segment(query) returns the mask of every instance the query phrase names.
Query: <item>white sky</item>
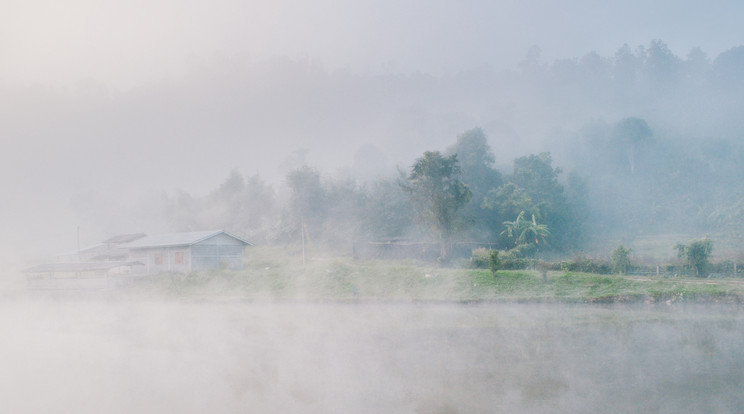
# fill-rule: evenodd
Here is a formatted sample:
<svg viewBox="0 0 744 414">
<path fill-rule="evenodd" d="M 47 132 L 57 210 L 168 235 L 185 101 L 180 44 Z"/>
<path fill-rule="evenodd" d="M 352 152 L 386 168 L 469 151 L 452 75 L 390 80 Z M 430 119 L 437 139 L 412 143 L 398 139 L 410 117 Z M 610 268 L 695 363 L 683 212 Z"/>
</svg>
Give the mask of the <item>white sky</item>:
<svg viewBox="0 0 744 414">
<path fill-rule="evenodd" d="M 656 39 L 664 40 L 675 53 L 683 56 L 693 47 L 700 46 L 712 57 L 744 42 L 740 23 L 744 15 L 741 1 L 652 1 L 532 0 L 528 1 L 382 0 L 249 1 L 233 0 L 140 0 L 118 1 L 92 0 L 3 0 L 0 4 L 0 80 L 27 83 L 69 83 L 90 78 L 118 88 L 128 88 L 149 80 L 179 76 L 195 60 L 240 55 L 255 59 L 277 56 L 315 59 L 329 69 L 346 68 L 355 71 L 421 71 L 435 74 L 488 64 L 498 68 L 515 66 L 531 45 L 539 45 L 546 59 L 581 56 L 592 50 L 608 56 L 625 42 L 634 47 Z"/>
</svg>

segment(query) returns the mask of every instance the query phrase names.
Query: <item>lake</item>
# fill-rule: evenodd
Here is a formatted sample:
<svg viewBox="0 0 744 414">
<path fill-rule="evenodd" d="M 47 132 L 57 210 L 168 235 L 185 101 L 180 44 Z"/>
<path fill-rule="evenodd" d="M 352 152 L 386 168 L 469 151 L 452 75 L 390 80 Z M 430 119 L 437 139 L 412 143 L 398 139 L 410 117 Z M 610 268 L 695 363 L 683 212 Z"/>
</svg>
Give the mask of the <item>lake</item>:
<svg viewBox="0 0 744 414">
<path fill-rule="evenodd" d="M 744 405 L 744 311 L 729 305 L 640 305 L 490 304 L 468 305 L 429 303 L 191 303 L 175 300 L 63 297 L 5 297 L 0 303 L 0 324 L 4 336 L 0 346 L 0 397 L 7 412 L 108 413 L 231 413 L 260 412 L 317 413 L 545 413 L 650 412 L 659 413 L 739 412 Z"/>
</svg>

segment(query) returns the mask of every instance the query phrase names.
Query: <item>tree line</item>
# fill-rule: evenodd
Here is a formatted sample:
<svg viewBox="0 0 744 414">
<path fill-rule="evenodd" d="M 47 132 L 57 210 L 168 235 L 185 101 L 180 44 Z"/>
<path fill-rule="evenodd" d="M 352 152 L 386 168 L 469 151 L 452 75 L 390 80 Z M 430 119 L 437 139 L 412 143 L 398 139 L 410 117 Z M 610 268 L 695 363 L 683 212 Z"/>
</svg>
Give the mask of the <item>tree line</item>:
<svg viewBox="0 0 744 414">
<path fill-rule="evenodd" d="M 440 243 L 442 258 L 448 255 L 447 246 L 454 241 L 482 242 L 501 249 L 524 248 L 526 254 L 533 254 L 536 250 L 565 252 L 580 246 L 583 238 L 582 213 L 586 208 L 582 201 L 586 197 L 580 179 L 563 180 L 561 169 L 555 166 L 549 152 L 515 158 L 511 172 L 501 171 L 494 166 L 495 156 L 482 129 L 474 128 L 459 135 L 455 143 L 443 151 L 426 151 L 408 168 L 400 168 L 395 175 L 363 182 L 349 178 L 323 176 L 317 168 L 304 164 L 292 169 L 286 176 L 285 187 L 277 191 L 257 176 L 245 177 L 235 169 L 218 188 L 203 197 L 192 197 L 183 192 L 167 198 L 166 207 L 169 227 L 174 230 L 186 230 L 216 226 L 231 230 L 259 243 L 293 243 L 304 237 L 307 241 L 344 249 L 359 241 L 403 239 Z"/>
<path fill-rule="evenodd" d="M 373 140 L 393 159 L 400 159 L 400 153 L 426 138 L 425 147 L 414 149 L 421 160 L 438 151 L 444 162 L 456 155 L 457 178 L 469 189 L 469 199 L 456 209 L 448 239 L 487 242 L 496 248 L 546 252 L 568 252 L 596 245 L 596 241 L 613 240 L 607 251 L 640 235 L 676 232 L 690 238 L 710 233 L 719 241 L 722 235 L 740 241 L 744 232 L 744 173 L 740 161 L 744 153 L 741 140 L 744 81 L 744 46 L 735 47 L 712 58 L 697 48 L 678 57 L 661 41 L 655 40 L 642 47 L 621 46 L 611 57 L 591 52 L 582 57 L 543 62 L 538 49 L 532 49 L 517 70 L 500 72 L 485 68 L 436 77 L 423 74 L 367 76 L 330 73 L 303 61 L 284 61 L 263 68 L 236 65 L 227 72 L 205 73 L 202 78 L 127 93 L 127 104 L 134 112 L 117 124 L 117 135 L 159 142 L 136 128 L 150 123 L 138 120 L 185 120 L 152 130 L 167 136 L 220 137 L 231 154 L 256 154 L 246 136 L 271 136 L 288 148 L 302 145 L 286 137 L 314 136 L 320 148 L 331 148 L 343 140 Z M 234 170 L 222 184 L 203 197 L 181 191 L 159 198 L 164 229 L 174 231 L 220 227 L 231 229 L 261 244 L 298 240 L 303 234 L 311 240 L 339 246 L 351 240 L 412 239 L 437 241 L 443 238 L 409 188 L 415 160 L 399 169 L 363 182 L 350 176 L 332 175 L 306 163 L 295 166 L 281 185 L 270 185 L 258 175 L 246 176 Z M 180 101 L 173 96 L 186 97 L 182 105 L 162 105 L 140 113 L 143 102 Z M 101 211 L 100 223 L 111 223 L 109 208 L 81 210 L 86 217 Z M 452 125 L 482 124 L 483 128 L 457 134 Z M 67 100 L 40 99 L 26 104 L 35 111 L 50 106 L 43 103 Z M 84 103 L 119 113 L 120 106 L 93 101 Z M 72 123 L 56 133 L 85 130 Z M 202 90 L 212 91 L 219 99 L 202 99 Z M 276 155 L 261 151 L 261 161 L 278 159 Z M 248 157 L 239 162 L 221 155 L 229 163 L 257 163 Z M 30 117 L 9 116 L 8 122 L 19 122 Z M 335 117 L 341 108 L 353 117 Z M 368 158 L 370 167 L 385 164 Z M 516 155 L 529 154 L 497 166 Z M 371 127 L 359 132 L 360 123 Z M 520 148 L 519 140 L 531 142 Z"/>
</svg>

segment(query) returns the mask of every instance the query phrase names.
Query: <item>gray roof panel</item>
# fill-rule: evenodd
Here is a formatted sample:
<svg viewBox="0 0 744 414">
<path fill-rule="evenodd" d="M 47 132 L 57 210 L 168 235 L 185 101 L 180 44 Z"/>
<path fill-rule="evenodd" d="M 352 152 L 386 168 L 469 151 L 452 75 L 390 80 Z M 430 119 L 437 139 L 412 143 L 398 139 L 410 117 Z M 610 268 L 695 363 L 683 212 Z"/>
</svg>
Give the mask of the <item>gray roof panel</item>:
<svg viewBox="0 0 744 414">
<path fill-rule="evenodd" d="M 218 235 L 225 234 L 241 242 L 246 245 L 252 245 L 252 244 L 240 238 L 230 234 L 222 230 L 212 230 L 210 231 L 190 232 L 163 234 L 148 236 L 134 241 L 130 243 L 123 244 L 122 247 L 133 249 L 142 248 L 167 247 L 190 246 Z"/>
<path fill-rule="evenodd" d="M 107 244 L 116 244 L 127 243 L 146 237 L 146 234 L 142 233 L 135 233 L 131 234 L 123 234 L 114 236 L 108 239 L 103 241 L 102 243 Z"/>
</svg>

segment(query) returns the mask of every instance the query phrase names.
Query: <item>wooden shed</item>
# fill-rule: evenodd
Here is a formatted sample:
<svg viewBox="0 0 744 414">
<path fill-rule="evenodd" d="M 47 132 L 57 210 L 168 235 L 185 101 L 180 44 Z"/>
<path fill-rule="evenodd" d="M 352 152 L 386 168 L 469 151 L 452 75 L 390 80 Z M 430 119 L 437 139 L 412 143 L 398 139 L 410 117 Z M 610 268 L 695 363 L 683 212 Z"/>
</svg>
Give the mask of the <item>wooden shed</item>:
<svg viewBox="0 0 744 414">
<path fill-rule="evenodd" d="M 243 265 L 245 247 L 253 244 L 222 230 L 164 234 L 143 237 L 120 246 L 129 250 L 129 260 L 140 262 L 145 265 L 137 269 L 144 273 L 152 274 L 173 272 L 184 273 L 208 269 L 241 269 Z"/>
</svg>

